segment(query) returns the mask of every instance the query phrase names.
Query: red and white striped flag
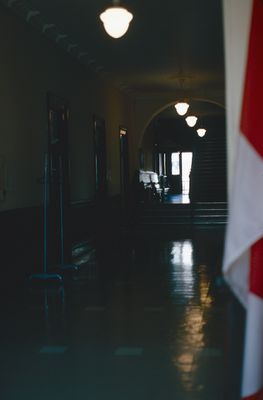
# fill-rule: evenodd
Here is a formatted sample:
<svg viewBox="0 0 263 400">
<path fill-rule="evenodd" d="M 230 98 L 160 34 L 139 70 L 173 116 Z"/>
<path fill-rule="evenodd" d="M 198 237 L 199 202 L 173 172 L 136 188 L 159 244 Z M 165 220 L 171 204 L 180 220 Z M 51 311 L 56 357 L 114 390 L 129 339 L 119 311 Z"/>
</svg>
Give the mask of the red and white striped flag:
<svg viewBox="0 0 263 400">
<path fill-rule="evenodd" d="M 244 349 L 242 388 L 242 399 L 247 400 L 263 400 L 263 0 L 254 0 L 253 4 L 250 33 L 244 89 L 240 120 L 240 130 L 237 141 L 236 160 L 233 181 L 233 189 L 230 194 L 229 207 L 229 218 L 226 236 L 223 272 L 227 281 L 246 309 L 246 325 Z"/>
</svg>

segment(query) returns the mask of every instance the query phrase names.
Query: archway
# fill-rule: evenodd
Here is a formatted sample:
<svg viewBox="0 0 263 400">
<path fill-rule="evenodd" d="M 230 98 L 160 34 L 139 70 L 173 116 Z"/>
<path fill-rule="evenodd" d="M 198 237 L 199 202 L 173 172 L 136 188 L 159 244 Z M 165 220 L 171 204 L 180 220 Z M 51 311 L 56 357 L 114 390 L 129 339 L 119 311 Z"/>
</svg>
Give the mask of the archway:
<svg viewBox="0 0 263 400">
<path fill-rule="evenodd" d="M 143 170 L 156 172 L 161 179 L 162 183 L 164 180 L 166 193 L 178 195 L 183 195 L 185 190 L 185 185 L 189 187 L 189 202 L 226 202 L 226 165 L 225 110 L 223 105 L 213 101 L 199 98 L 191 100 L 189 111 L 187 114 L 195 114 L 198 118 L 197 125 L 193 128 L 188 127 L 185 121 L 185 117 L 180 117 L 174 108 L 174 102 L 169 103 L 153 114 L 141 136 L 140 147 L 140 168 Z M 192 168 L 189 168 L 189 159 L 188 166 L 183 166 L 185 154 L 192 154 Z M 196 132 L 196 129 L 201 126 L 207 129 L 207 133 L 205 137 L 199 137 Z M 185 177 L 184 168 L 190 170 L 190 184 L 184 182 Z M 178 167 L 177 173 L 174 169 L 174 165 L 177 161 Z"/>
</svg>

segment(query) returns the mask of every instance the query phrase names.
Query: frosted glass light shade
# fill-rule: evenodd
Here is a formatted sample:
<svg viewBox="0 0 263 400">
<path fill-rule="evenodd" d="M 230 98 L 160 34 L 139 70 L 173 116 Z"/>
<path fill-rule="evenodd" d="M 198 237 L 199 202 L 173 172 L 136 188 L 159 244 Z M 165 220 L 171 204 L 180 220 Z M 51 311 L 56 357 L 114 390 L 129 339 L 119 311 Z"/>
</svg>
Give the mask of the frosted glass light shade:
<svg viewBox="0 0 263 400">
<path fill-rule="evenodd" d="M 118 7 L 114 6 L 116 7 L 111 7 L 107 9 L 102 13 L 100 14 L 100 18 L 103 23 L 104 27 L 106 31 L 111 37 L 115 38 L 119 38 L 123 36 L 127 31 L 130 23 L 133 18 L 133 15 L 123 7 Z"/>
<path fill-rule="evenodd" d="M 185 102 L 179 102 L 173 106 L 175 107 L 178 114 L 182 116 L 185 115 L 188 110 L 189 106 L 189 104 Z"/>
<path fill-rule="evenodd" d="M 189 116 L 185 119 L 186 121 L 188 126 L 190 127 L 194 127 L 197 121 L 197 117 L 195 116 Z"/>
<path fill-rule="evenodd" d="M 203 137 L 206 133 L 206 129 L 202 128 L 198 128 L 200 129 L 197 129 L 197 132 L 199 137 Z"/>
</svg>

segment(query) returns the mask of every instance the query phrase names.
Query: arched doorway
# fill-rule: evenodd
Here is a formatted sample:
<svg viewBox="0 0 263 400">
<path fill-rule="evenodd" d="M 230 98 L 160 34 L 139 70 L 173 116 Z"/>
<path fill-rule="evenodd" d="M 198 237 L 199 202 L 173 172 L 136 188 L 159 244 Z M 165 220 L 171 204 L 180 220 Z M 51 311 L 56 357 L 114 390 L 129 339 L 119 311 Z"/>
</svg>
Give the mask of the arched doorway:
<svg viewBox="0 0 263 400">
<path fill-rule="evenodd" d="M 213 209 L 223 207 L 226 215 L 226 147 L 225 124 L 225 109 L 214 103 L 197 100 L 193 100 L 189 114 L 197 115 L 198 119 L 195 127 L 189 127 L 185 120 L 185 116 L 181 117 L 176 112 L 173 104 L 167 107 L 153 118 L 146 128 L 141 142 L 140 155 L 144 162 L 141 166 L 142 171 L 151 171 L 157 174 L 161 195 L 154 199 L 155 203 L 176 205 L 181 204 L 188 204 L 191 209 Z M 197 133 L 197 129 L 201 127 L 206 128 L 206 136 L 200 137 Z"/>
</svg>

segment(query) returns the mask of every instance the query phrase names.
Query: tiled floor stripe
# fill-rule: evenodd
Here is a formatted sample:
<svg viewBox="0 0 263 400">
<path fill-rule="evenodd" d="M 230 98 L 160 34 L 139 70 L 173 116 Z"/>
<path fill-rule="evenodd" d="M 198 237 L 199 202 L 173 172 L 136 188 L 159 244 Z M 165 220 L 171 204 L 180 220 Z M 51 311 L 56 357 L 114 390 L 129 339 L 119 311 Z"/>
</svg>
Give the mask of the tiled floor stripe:
<svg viewBox="0 0 263 400">
<path fill-rule="evenodd" d="M 161 312 L 163 311 L 163 307 L 159 307 L 155 306 L 157 307 L 144 307 L 144 311 L 147 312 Z"/>
<path fill-rule="evenodd" d="M 53 346 L 49 345 L 51 346 L 45 346 L 40 349 L 40 354 L 64 354 L 68 349 L 68 347 L 64 346 Z"/>
<path fill-rule="evenodd" d="M 222 350 L 218 348 L 205 348 L 203 349 L 202 349 L 199 355 L 201 356 L 208 357 L 221 357 L 222 355 Z"/>
<path fill-rule="evenodd" d="M 114 351 L 115 356 L 141 356 L 143 352 L 143 348 L 137 347 L 120 347 L 118 348 L 117 348 L 115 352 Z"/>
<path fill-rule="evenodd" d="M 105 307 L 99 306 L 88 306 L 90 307 L 86 307 L 85 310 L 85 311 L 90 312 L 101 312 L 105 311 Z"/>
</svg>

